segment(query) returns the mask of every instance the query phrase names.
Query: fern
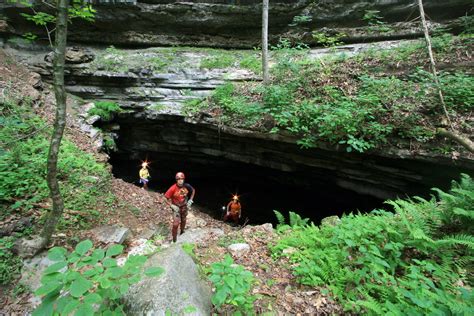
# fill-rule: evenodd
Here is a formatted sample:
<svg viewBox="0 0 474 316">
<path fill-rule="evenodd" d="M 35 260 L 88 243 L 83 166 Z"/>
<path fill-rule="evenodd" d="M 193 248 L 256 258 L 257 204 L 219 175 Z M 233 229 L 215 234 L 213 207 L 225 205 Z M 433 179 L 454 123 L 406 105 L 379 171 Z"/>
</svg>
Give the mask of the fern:
<svg viewBox="0 0 474 316">
<path fill-rule="evenodd" d="M 300 215 L 294 212 L 289 211 L 289 217 L 290 221 L 289 223 L 291 227 L 303 227 L 307 225 L 308 225 L 309 218 L 302 219 Z"/>
<path fill-rule="evenodd" d="M 274 211 L 276 218 L 277 216 L 278 224 L 279 225 L 285 225 L 286 221 L 285 216 L 284 218 L 283 214 L 276 210 L 273 210 L 273 213 Z"/>
<path fill-rule="evenodd" d="M 472 288 L 474 267 L 473 252 L 474 241 L 472 219 L 474 182 L 468 175 L 463 175 L 459 183 L 453 182 L 452 188 L 448 193 L 434 188 L 438 199 L 434 196 L 429 200 L 418 197 L 408 200 L 387 201 L 394 209 L 394 213 L 378 210 L 368 214 L 345 214 L 337 226 L 324 225 L 318 228 L 313 224 L 307 225 L 307 221 L 291 211 L 289 215 L 291 226 L 271 249 L 275 257 L 281 256 L 284 248 L 293 247 L 298 250 L 290 254 L 290 262 L 294 263 L 293 272 L 299 282 L 309 286 L 326 286 L 335 298 L 341 302 L 347 310 L 357 313 L 402 315 L 413 314 L 474 314 L 474 303 L 472 291 L 460 288 L 458 284 L 466 284 L 468 289 Z"/>
</svg>

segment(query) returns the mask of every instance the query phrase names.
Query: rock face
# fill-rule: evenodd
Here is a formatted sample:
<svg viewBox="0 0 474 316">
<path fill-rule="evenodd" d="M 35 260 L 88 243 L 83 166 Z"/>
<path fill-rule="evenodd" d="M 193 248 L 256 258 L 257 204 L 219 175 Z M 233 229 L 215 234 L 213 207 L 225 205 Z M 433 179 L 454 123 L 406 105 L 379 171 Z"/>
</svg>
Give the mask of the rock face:
<svg viewBox="0 0 474 316">
<path fill-rule="evenodd" d="M 75 21 L 67 37 L 74 42 L 151 46 L 168 45 L 182 45 L 215 47 L 246 48 L 258 47 L 260 43 L 261 25 L 261 0 L 203 0 L 191 1 L 159 0 L 117 1 L 99 0 L 94 2 L 97 11 L 94 23 Z M 270 41 L 274 43 L 282 36 L 289 37 L 296 41 L 312 44 L 314 40 L 311 31 L 335 33 L 340 32 L 339 28 L 345 28 L 343 41 L 352 42 L 361 38 L 370 39 L 410 37 L 416 35 L 404 26 L 416 16 L 413 0 L 321 0 L 317 1 L 307 0 L 276 0 L 270 2 L 269 15 L 269 27 Z M 472 6 L 472 0 L 424 0 L 426 12 L 435 21 L 444 21 L 465 15 Z M 20 35 L 30 31 L 42 31 L 35 29 L 18 14 L 26 11 L 10 3 L 0 4 L 0 33 Z M 393 30 L 375 34 L 363 17 L 367 10 L 379 10 L 385 21 L 394 24 Z M 350 28 L 366 26 L 366 29 L 353 33 Z"/>
<path fill-rule="evenodd" d="M 196 177 L 197 169 L 201 169 L 203 173 L 210 172 L 214 169 L 225 170 L 229 161 L 238 162 L 283 171 L 284 175 L 278 180 L 304 187 L 318 184 L 322 187 L 335 186 L 382 199 L 393 198 L 397 196 L 428 194 L 432 187 L 448 188 L 451 180 L 459 178 L 459 173 L 474 173 L 474 165 L 470 159 L 464 158 L 453 160 L 445 156 L 419 152 L 416 156 L 408 151 L 394 149 L 375 152 L 369 154 L 347 153 L 343 147 L 328 147 L 321 143 L 320 148 L 302 149 L 296 144 L 296 139 L 290 136 L 262 133 L 217 126 L 217 124 L 205 121 L 197 122 L 187 121 L 184 117 L 165 115 L 148 115 L 147 111 L 120 114 L 116 120 L 120 127 L 118 142 L 119 153 L 115 157 L 127 160 L 147 155 L 157 161 L 166 157 L 186 157 L 187 163 L 194 162 L 200 168 L 192 168 Z"/>
<path fill-rule="evenodd" d="M 148 266 L 160 266 L 166 271 L 160 277 L 154 278 L 145 278 L 137 284 L 132 287 L 125 298 L 125 303 L 127 307 L 127 315 L 164 315 L 169 312 L 173 315 L 210 315 L 211 311 L 211 291 L 206 282 L 200 279 L 198 271 L 196 266 L 192 259 L 182 250 L 180 246 L 176 245 L 171 247 L 166 250 L 151 257 L 146 264 Z"/>
</svg>

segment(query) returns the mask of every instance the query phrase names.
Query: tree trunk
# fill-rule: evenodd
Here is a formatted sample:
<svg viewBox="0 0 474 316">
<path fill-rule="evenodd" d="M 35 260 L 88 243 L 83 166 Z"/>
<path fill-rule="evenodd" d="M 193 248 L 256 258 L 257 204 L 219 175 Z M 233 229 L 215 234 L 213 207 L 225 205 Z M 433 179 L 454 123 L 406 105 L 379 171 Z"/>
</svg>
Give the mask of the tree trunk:
<svg viewBox="0 0 474 316">
<path fill-rule="evenodd" d="M 443 136 L 447 137 L 457 142 L 463 146 L 471 152 L 474 152 L 474 145 L 472 141 L 468 138 L 457 134 L 451 121 L 447 110 L 443 94 L 441 88 L 438 76 L 432 48 L 431 41 L 427 24 L 422 0 L 418 0 L 419 10 L 423 28 L 429 56 L 430 60 L 431 69 L 435 83 L 441 103 L 443 111 L 445 115 L 451 131 L 447 131 L 446 129 L 442 128 L 437 129 L 437 134 Z"/>
<path fill-rule="evenodd" d="M 443 109 L 445 115 L 449 124 L 452 129 L 452 124 L 449 117 L 446 107 L 443 94 L 440 85 L 438 77 L 433 53 L 432 49 L 431 40 L 425 16 L 425 14 L 422 0 L 418 0 L 419 10 L 425 37 L 426 42 L 429 55 L 431 68 L 433 76 L 438 92 L 438 93 Z"/>
<path fill-rule="evenodd" d="M 53 132 L 48 155 L 47 168 L 47 183 L 50 190 L 50 194 L 52 201 L 52 210 L 47 215 L 45 224 L 41 235 L 45 241 L 45 245 L 48 243 L 64 210 L 64 203 L 61 195 L 57 178 L 57 165 L 60 146 L 66 122 L 66 93 L 64 83 L 64 73 L 67 33 L 68 0 L 57 0 L 57 18 L 55 36 L 54 54 L 53 75 L 53 82 L 56 101 L 56 114 Z"/>
<path fill-rule="evenodd" d="M 263 0 L 262 11 L 262 65 L 263 81 L 264 85 L 267 85 L 269 81 L 268 54 L 268 16 L 269 0 Z"/>
</svg>

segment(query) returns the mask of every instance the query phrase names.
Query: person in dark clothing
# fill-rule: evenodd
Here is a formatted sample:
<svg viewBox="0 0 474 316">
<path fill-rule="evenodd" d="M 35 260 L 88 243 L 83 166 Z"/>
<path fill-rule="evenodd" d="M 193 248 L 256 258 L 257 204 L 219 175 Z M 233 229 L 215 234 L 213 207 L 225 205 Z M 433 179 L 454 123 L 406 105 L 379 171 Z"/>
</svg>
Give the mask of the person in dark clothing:
<svg viewBox="0 0 474 316">
<path fill-rule="evenodd" d="M 175 177 L 176 183 L 169 188 L 165 194 L 168 203 L 172 210 L 173 214 L 172 234 L 173 242 L 176 242 L 177 238 L 177 233 L 179 225 L 181 229 L 181 234 L 184 233 L 185 228 L 186 224 L 186 220 L 188 209 L 192 205 L 196 190 L 189 184 L 184 182 L 185 176 L 183 172 L 178 172 Z"/>
</svg>

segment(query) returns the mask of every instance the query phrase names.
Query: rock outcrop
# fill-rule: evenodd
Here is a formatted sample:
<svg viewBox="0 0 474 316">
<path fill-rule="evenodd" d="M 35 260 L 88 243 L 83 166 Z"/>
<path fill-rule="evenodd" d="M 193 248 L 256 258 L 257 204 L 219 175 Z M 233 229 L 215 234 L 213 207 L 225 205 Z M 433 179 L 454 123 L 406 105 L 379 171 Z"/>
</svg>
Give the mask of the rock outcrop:
<svg viewBox="0 0 474 316">
<path fill-rule="evenodd" d="M 197 267 L 189 255 L 184 252 L 179 245 L 175 245 L 162 252 L 154 255 L 147 261 L 146 266 L 161 267 L 165 270 L 161 276 L 154 278 L 145 278 L 137 284 L 131 287 L 129 292 L 125 298 L 125 302 L 127 309 L 127 315 L 163 315 L 170 313 L 173 315 L 210 315 L 211 311 L 211 290 L 205 281 L 201 280 Z"/>
<path fill-rule="evenodd" d="M 75 21 L 68 35 L 71 41 L 86 43 L 96 43 L 116 45 L 139 45 L 143 46 L 180 45 L 237 48 L 251 48 L 260 46 L 261 22 L 261 0 L 203 0 L 182 2 L 173 0 L 141 0 L 119 1 L 99 0 L 94 2 L 97 11 L 94 23 Z M 417 9 L 413 0 L 376 0 L 372 1 L 358 0 L 278 0 L 270 2 L 269 21 L 270 42 L 277 43 L 280 37 L 287 37 L 297 42 L 317 44 L 312 35 L 313 31 L 331 34 L 344 33 L 343 40 L 347 42 L 413 37 L 421 35 L 421 31 L 413 31 L 411 22 L 417 15 Z M 424 0 L 426 11 L 432 20 L 445 23 L 465 15 L 472 7 L 472 0 Z M 0 33 L 8 36 L 12 34 L 20 35 L 29 32 L 42 32 L 18 14 L 29 10 L 7 2 L 0 5 Z M 379 15 L 390 25 L 390 29 L 385 29 L 381 32 L 374 31 L 363 18 L 368 10 L 380 11 Z M 358 28 L 353 33 L 352 28 Z"/>
</svg>

